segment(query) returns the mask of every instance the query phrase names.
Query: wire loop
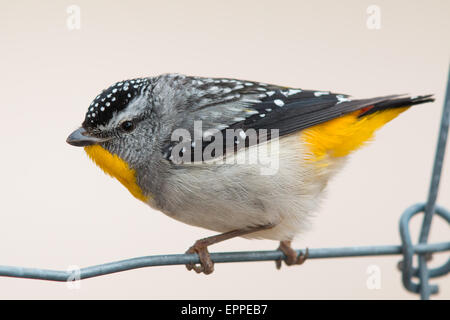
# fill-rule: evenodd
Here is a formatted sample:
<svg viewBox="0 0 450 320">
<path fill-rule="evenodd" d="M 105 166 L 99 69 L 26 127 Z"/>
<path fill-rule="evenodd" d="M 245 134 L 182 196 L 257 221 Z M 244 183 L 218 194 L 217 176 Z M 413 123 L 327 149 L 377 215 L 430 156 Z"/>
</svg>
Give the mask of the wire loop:
<svg viewBox="0 0 450 320">
<path fill-rule="evenodd" d="M 425 275 L 420 272 L 419 268 L 413 267 L 413 257 L 415 253 L 409 230 L 409 223 L 412 217 L 420 213 L 424 213 L 426 204 L 424 203 L 418 203 L 406 209 L 400 219 L 400 233 L 402 242 L 403 260 L 401 261 L 402 279 L 403 285 L 409 292 L 420 293 L 423 286 L 428 287 L 429 293 L 434 294 L 438 292 L 438 285 L 429 285 L 427 281 L 422 282 Z M 448 274 L 450 271 L 450 258 L 441 266 L 430 269 L 422 270 L 422 272 L 426 272 L 426 280 Z M 444 208 L 436 205 L 435 214 L 441 217 L 450 224 L 450 212 Z M 426 267 L 425 253 L 420 253 L 419 256 L 422 256 Z M 419 278 L 419 282 L 417 283 L 412 281 L 413 276 Z"/>
</svg>

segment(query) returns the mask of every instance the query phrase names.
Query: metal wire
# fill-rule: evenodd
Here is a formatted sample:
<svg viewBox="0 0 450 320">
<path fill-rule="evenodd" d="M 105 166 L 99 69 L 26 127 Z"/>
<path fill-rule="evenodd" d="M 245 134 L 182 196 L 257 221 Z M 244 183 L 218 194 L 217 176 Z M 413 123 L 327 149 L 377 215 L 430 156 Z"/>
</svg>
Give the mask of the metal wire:
<svg viewBox="0 0 450 320">
<path fill-rule="evenodd" d="M 427 265 L 427 257 L 436 252 L 450 251 L 450 242 L 445 242 L 428 244 L 427 242 L 433 217 L 436 213 L 450 225 L 450 212 L 444 208 L 436 205 L 438 191 L 449 127 L 450 109 L 450 69 L 449 71 L 446 94 L 434 164 L 427 202 L 414 205 L 408 208 L 400 218 L 400 233 L 402 241 L 402 245 L 366 246 L 358 246 L 334 248 L 315 248 L 309 249 L 308 259 L 352 257 L 391 255 L 403 255 L 403 259 L 399 265 L 402 272 L 402 281 L 405 288 L 409 291 L 420 294 L 422 299 L 428 299 L 430 295 L 438 292 L 438 287 L 429 283 L 429 279 L 446 275 L 450 272 L 450 258 L 441 266 L 429 269 Z M 91 278 L 134 269 L 155 266 L 181 265 L 191 263 L 200 263 L 197 254 L 178 254 L 176 255 L 161 255 L 140 257 L 87 267 L 77 270 L 60 271 L 35 268 L 28 268 L 12 266 L 0 266 L 0 276 L 57 281 L 64 282 Z M 216 263 L 223 263 L 278 260 L 286 258 L 282 251 L 276 250 L 272 251 L 233 252 L 217 253 L 211 253 L 212 260 Z M 409 230 L 409 223 L 412 217 L 423 212 L 424 215 L 418 244 L 413 245 Z M 418 268 L 413 267 L 413 258 L 416 254 L 418 258 Z M 296 250 L 298 254 L 305 253 L 305 250 Z M 419 282 L 413 282 L 411 278 L 418 278 Z"/>
<path fill-rule="evenodd" d="M 199 257 L 195 254 L 177 254 L 173 255 L 163 255 L 147 256 L 118 261 L 84 268 L 79 270 L 63 271 L 32 268 L 27 268 L 8 266 L 0 266 L 0 276 L 16 277 L 25 278 L 58 281 L 65 281 L 90 278 L 133 269 L 156 266 L 182 265 L 190 263 L 199 263 Z M 370 246 L 308 249 L 308 259 L 335 258 L 363 256 L 398 255 L 402 254 L 402 245 L 386 245 L 384 246 Z M 247 262 L 256 261 L 273 261 L 286 258 L 282 251 L 274 250 L 271 251 L 233 252 L 215 253 L 211 253 L 212 260 L 216 263 Z M 419 244 L 413 247 L 413 253 L 426 253 L 450 251 L 450 242 L 441 242 L 443 243 L 425 244 Z M 299 253 L 305 253 L 305 250 L 295 250 Z"/>
<path fill-rule="evenodd" d="M 424 211 L 424 216 L 421 230 L 419 238 L 419 244 L 427 243 L 429 233 L 433 216 L 435 212 L 435 207 L 443 164 L 443 162 L 448 134 L 450 115 L 450 71 L 449 69 L 447 84 L 446 95 L 441 120 L 438 142 L 437 144 L 435 158 L 429 190 L 428 199 Z M 437 286 L 430 286 L 428 283 L 427 268 L 425 256 L 421 253 L 418 257 L 419 268 L 420 272 L 420 293 L 422 299 L 429 299 L 430 294 L 438 292 Z"/>
</svg>

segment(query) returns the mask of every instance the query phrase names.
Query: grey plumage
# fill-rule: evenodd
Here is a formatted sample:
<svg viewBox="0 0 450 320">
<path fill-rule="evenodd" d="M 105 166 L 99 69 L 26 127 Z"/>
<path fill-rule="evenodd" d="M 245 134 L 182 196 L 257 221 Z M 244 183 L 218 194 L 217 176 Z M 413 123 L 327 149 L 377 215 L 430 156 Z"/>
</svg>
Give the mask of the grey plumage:
<svg viewBox="0 0 450 320">
<path fill-rule="evenodd" d="M 277 226 L 246 236 L 282 240 L 291 240 L 308 225 L 308 216 L 317 208 L 328 180 L 345 163 L 345 158 L 337 159 L 331 164 L 323 168 L 318 168 L 305 161 L 306 148 L 295 133 L 353 111 L 368 107 L 390 108 L 432 101 L 429 96 L 410 98 L 402 96 L 390 96 L 359 100 L 352 100 L 349 96 L 325 91 L 302 90 L 243 80 L 193 77 L 176 74 L 165 74 L 157 77 L 128 80 L 116 84 L 107 89 L 94 100 L 86 116 L 83 126 L 88 135 L 109 139 L 101 144 L 104 148 L 124 160 L 136 173 L 136 183 L 149 198 L 148 204 L 182 222 L 221 232 L 247 227 L 272 224 Z M 234 148 L 206 162 L 176 163 L 171 156 L 177 142 L 171 140 L 173 132 L 182 128 L 192 136 L 204 137 L 206 131 L 214 129 L 219 132 L 230 129 L 246 131 L 250 129 L 278 129 L 279 138 L 266 142 L 262 139 L 253 144 L 248 143 L 247 136 L 240 134 L 244 142 L 241 149 Z M 237 164 L 232 162 L 245 154 L 255 155 L 268 148 L 272 150 L 267 159 L 277 165 L 275 172 L 269 175 L 260 173 L 267 168 L 267 163 Z M 202 151 L 211 143 L 202 139 L 198 142 L 191 139 L 181 150 L 201 145 Z M 126 132 L 120 126 L 126 121 L 132 123 L 134 131 Z M 195 121 L 202 121 L 202 132 L 195 132 Z M 231 164 L 223 162 L 225 157 Z"/>
</svg>

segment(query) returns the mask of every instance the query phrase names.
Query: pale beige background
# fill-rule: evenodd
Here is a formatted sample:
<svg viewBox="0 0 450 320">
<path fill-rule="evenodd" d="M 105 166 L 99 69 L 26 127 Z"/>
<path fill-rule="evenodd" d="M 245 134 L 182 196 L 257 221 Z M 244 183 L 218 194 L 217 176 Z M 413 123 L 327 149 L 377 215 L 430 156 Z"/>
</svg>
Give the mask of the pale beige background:
<svg viewBox="0 0 450 320">
<path fill-rule="evenodd" d="M 65 269 L 70 265 L 86 266 L 137 256 L 184 252 L 196 239 L 212 233 L 176 222 L 136 201 L 120 184 L 106 176 L 88 160 L 84 152 L 65 143 L 66 136 L 81 123 L 90 100 L 103 89 L 118 80 L 174 72 L 206 76 L 222 76 L 262 81 L 296 87 L 338 91 L 361 97 L 399 93 L 436 94 L 436 102 L 412 109 L 380 131 L 375 142 L 352 157 L 348 166 L 329 186 L 328 197 L 314 222 L 314 228 L 295 242 L 296 247 L 319 247 L 388 244 L 399 244 L 398 219 L 405 208 L 426 198 L 441 112 L 450 50 L 450 1 L 435 1 L 192 1 L 165 2 L 161 1 L 2 1 L 0 9 L 1 139 L 0 264 L 59 269 Z M 0 278 L 0 298 L 289 298 L 359 298 L 366 299 L 417 298 L 404 290 L 396 266 L 399 257 L 382 257 L 311 260 L 302 266 L 276 271 L 273 262 L 218 264 L 214 275 L 206 276 L 187 272 L 183 266 L 147 268 L 82 281 L 80 290 L 70 290 L 62 283 L 6 278 Z M 276 242 L 238 239 L 215 246 L 212 251 L 266 250 L 277 247 Z M 450 209 L 450 157 L 447 153 L 438 203 Z M 81 31 L 68 31 L 66 7 L 75 3 L 81 7 Z M 381 7 L 381 30 L 368 30 L 366 9 L 372 3 Z M 374 264 L 381 268 L 381 290 L 369 290 L 366 286 L 368 266 Z M 449 228 L 440 221 L 434 221 L 431 239 L 435 241 L 448 241 Z M 431 281 L 440 284 L 441 292 L 436 298 L 450 298 L 450 277 Z M 433 266 L 448 256 L 436 255 Z M 417 232 L 418 218 L 413 227 Z"/>
</svg>

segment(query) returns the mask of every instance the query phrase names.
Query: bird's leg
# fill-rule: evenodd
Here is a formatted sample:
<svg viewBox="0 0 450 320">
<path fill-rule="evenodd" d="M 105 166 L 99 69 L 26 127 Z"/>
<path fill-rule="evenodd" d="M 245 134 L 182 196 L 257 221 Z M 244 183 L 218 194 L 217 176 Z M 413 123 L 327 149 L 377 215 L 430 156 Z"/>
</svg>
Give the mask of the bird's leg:
<svg viewBox="0 0 450 320">
<path fill-rule="evenodd" d="M 279 244 L 278 250 L 282 251 L 286 256 L 285 262 L 287 266 L 296 265 L 300 265 L 304 263 L 308 256 L 308 248 L 306 248 L 305 254 L 300 253 L 297 257 L 297 255 L 296 251 L 291 247 L 291 241 L 280 241 L 280 246 Z M 280 269 L 282 264 L 282 260 L 281 259 L 276 261 L 276 265 L 277 269 Z"/>
<path fill-rule="evenodd" d="M 226 240 L 236 237 L 241 236 L 263 230 L 272 228 L 276 224 L 271 224 L 267 225 L 239 229 L 224 233 L 202 239 L 196 241 L 194 245 L 189 248 L 185 253 L 190 254 L 197 253 L 199 257 L 200 261 L 200 265 L 191 264 L 187 264 L 186 267 L 189 270 L 193 270 L 198 273 L 211 274 L 214 270 L 214 264 L 211 258 L 208 250 L 208 246 Z"/>
</svg>

